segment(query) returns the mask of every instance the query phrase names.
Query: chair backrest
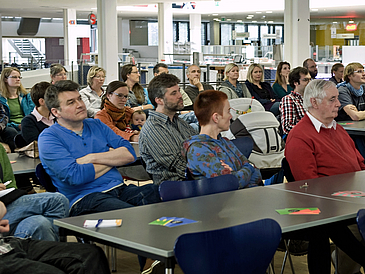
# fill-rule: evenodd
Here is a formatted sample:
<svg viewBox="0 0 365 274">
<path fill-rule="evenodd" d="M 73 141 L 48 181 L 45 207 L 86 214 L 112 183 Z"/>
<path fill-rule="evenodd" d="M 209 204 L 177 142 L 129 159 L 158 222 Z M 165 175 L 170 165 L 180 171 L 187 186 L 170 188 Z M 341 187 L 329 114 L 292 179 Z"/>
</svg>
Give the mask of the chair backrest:
<svg viewBox="0 0 365 274">
<path fill-rule="evenodd" d="M 239 188 L 238 178 L 231 174 L 227 174 L 211 178 L 205 178 L 196 180 L 182 181 L 165 181 L 160 184 L 159 188 L 160 196 L 163 201 L 167 201 L 206 195 L 235 190 Z"/>
<path fill-rule="evenodd" d="M 15 135 L 14 139 L 14 143 L 17 149 L 18 148 L 22 148 L 27 145 L 27 142 L 26 142 L 21 134 L 16 134 L 18 135 Z"/>
<path fill-rule="evenodd" d="M 45 170 L 41 163 L 40 163 L 36 166 L 36 170 L 35 172 L 38 179 L 42 186 L 49 192 L 57 192 L 57 190 L 55 186 L 53 185 L 51 177 L 48 174 Z"/>
<path fill-rule="evenodd" d="M 249 137 L 241 137 L 231 140 L 243 155 L 248 159 L 252 151 L 253 147 L 253 140 Z"/>
<path fill-rule="evenodd" d="M 242 111 L 247 111 L 251 105 L 251 110 L 252 112 L 261 111 L 265 111 L 265 109 L 261 103 L 255 99 L 249 98 L 237 98 L 235 99 L 231 99 L 229 100 L 230 106 L 232 109 L 230 110 L 232 117 L 233 120 L 235 120 L 242 114 L 238 114 L 233 110 L 233 109 L 237 110 Z"/>
<path fill-rule="evenodd" d="M 360 209 L 357 214 L 357 219 L 356 217 L 357 225 L 363 240 L 365 240 L 365 209 Z"/>
<path fill-rule="evenodd" d="M 179 265 L 185 274 L 190 274 L 197 273 L 201 274 L 230 273 L 261 274 L 265 273 L 273 257 L 281 239 L 281 229 L 278 223 L 271 219 L 263 219 L 257 221 L 217 230 L 186 234 L 179 236 L 175 243 L 174 250 L 176 259 Z"/>
<path fill-rule="evenodd" d="M 288 182 L 294 182 L 295 180 L 293 176 L 288 162 L 285 157 L 282 160 L 282 167 L 284 171 L 284 175 L 286 178 Z"/>
</svg>

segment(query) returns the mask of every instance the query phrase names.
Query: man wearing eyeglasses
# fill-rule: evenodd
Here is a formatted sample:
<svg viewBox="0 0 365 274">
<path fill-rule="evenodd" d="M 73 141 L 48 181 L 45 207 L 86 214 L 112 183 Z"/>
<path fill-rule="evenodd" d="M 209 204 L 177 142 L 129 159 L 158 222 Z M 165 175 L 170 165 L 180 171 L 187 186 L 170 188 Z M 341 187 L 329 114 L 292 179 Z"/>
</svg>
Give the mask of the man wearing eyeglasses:
<svg viewBox="0 0 365 274">
<path fill-rule="evenodd" d="M 303 61 L 303 67 L 307 68 L 310 74 L 312 79 L 315 79 L 318 73 L 317 65 L 316 64 L 314 60 L 310 58 L 307 58 L 307 59 Z"/>
<path fill-rule="evenodd" d="M 311 79 L 308 69 L 303 67 L 297 67 L 292 70 L 289 75 L 289 83 L 293 90 L 290 94 L 283 97 L 281 101 L 279 109 L 281 114 L 281 121 L 282 129 L 285 134 L 288 134 L 293 127 L 304 117 L 305 111 L 303 105 L 303 97 L 305 89 Z"/>
</svg>

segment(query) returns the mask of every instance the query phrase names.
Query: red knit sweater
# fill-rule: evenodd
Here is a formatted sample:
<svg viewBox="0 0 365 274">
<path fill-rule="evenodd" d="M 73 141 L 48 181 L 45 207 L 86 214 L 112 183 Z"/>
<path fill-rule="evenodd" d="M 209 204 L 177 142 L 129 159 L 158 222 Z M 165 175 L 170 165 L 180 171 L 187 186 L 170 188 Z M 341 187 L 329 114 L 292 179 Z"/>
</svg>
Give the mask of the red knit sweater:
<svg viewBox="0 0 365 274">
<path fill-rule="evenodd" d="M 364 159 L 356 149 L 353 141 L 342 126 L 338 125 L 334 128 L 329 129 L 321 128 L 319 134 L 316 130 L 313 124 L 307 115 L 290 131 L 286 144 L 285 156 L 289 164 L 295 180 L 302 180 L 325 176 L 340 174 L 358 171 L 365 169 Z"/>
</svg>

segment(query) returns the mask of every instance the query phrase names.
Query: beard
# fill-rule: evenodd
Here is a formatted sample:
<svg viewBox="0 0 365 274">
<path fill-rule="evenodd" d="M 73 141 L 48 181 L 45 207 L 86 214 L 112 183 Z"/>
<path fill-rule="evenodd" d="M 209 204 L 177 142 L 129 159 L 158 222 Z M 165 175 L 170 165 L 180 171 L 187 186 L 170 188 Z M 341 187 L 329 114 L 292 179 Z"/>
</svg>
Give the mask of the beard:
<svg viewBox="0 0 365 274">
<path fill-rule="evenodd" d="M 164 108 L 169 111 L 174 112 L 182 110 L 184 107 L 182 98 L 181 100 L 180 100 L 176 103 L 169 102 L 164 99 Z"/>
<path fill-rule="evenodd" d="M 316 75 L 317 77 L 318 72 L 319 71 L 315 72 L 309 71 L 310 74 L 312 79 L 315 79 Z"/>
</svg>

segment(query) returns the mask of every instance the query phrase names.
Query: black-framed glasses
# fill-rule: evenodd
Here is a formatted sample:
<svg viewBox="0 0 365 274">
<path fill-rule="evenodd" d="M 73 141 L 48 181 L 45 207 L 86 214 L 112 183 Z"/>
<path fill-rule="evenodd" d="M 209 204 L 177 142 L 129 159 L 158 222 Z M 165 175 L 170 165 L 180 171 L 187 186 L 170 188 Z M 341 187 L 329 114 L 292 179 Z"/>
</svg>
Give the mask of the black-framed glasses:
<svg viewBox="0 0 365 274">
<path fill-rule="evenodd" d="M 9 76 L 7 78 L 19 79 L 23 79 L 22 78 L 21 76 Z"/>
<path fill-rule="evenodd" d="M 112 92 L 110 93 L 115 95 L 120 99 L 127 99 L 127 100 L 131 97 L 128 95 L 121 94 L 119 93 Z"/>
<path fill-rule="evenodd" d="M 97 79 L 102 79 L 100 78 L 105 79 L 106 78 L 105 74 L 104 76 L 98 75 L 96 76 L 93 77 Z"/>
</svg>

